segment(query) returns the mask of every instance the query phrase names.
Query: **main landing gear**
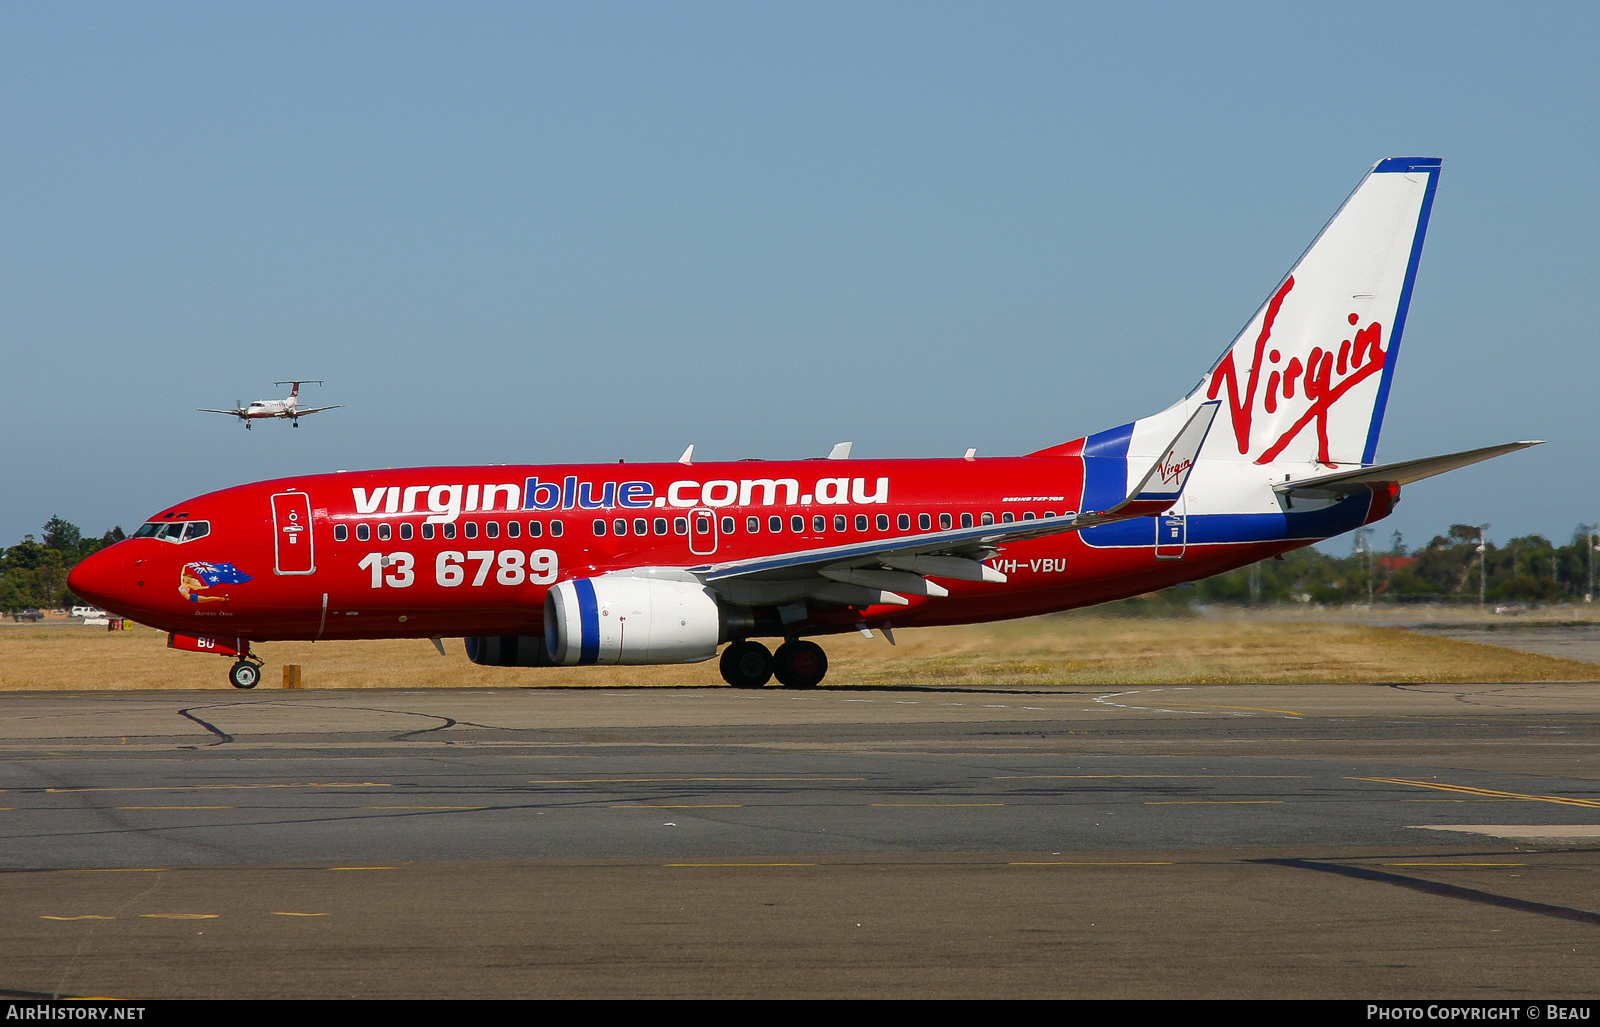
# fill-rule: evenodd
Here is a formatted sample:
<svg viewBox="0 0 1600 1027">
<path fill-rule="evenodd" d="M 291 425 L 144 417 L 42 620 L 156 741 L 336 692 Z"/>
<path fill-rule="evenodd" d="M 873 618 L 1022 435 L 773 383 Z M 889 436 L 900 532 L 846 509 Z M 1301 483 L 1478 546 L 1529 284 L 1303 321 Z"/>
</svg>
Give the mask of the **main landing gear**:
<svg viewBox="0 0 1600 1027">
<path fill-rule="evenodd" d="M 762 688 L 774 675 L 784 687 L 809 688 L 817 686 L 827 674 L 827 657 L 822 648 L 811 641 L 789 641 L 780 646 L 775 655 L 759 642 L 741 640 L 728 645 L 720 658 L 720 670 L 724 680 L 734 687 L 747 688 Z"/>
</svg>

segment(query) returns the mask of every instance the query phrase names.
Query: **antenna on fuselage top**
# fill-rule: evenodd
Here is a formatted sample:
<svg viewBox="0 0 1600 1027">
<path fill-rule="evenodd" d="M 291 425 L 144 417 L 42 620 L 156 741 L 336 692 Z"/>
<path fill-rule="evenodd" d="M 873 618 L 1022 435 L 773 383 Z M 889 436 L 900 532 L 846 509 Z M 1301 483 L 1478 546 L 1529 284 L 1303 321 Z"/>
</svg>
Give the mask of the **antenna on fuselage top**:
<svg viewBox="0 0 1600 1027">
<path fill-rule="evenodd" d="M 679 458 L 677 462 L 684 465 L 691 465 L 693 453 L 695 446 L 691 443 Z"/>
<path fill-rule="evenodd" d="M 842 442 L 835 445 L 828 456 L 828 459 L 834 459 L 838 460 L 849 459 L 854 442 Z"/>
</svg>

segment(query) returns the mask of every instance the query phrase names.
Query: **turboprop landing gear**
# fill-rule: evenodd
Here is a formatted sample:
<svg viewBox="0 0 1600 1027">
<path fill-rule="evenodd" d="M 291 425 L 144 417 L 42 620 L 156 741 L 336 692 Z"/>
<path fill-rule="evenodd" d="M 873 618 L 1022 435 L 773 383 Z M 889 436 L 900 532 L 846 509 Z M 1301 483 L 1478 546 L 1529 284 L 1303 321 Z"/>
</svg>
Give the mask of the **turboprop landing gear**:
<svg viewBox="0 0 1600 1027">
<path fill-rule="evenodd" d="M 228 674 L 229 680 L 233 687 L 241 689 L 253 689 L 258 683 L 261 677 L 260 664 L 242 659 L 233 665 Z"/>
<path fill-rule="evenodd" d="M 821 647 L 809 641 L 790 641 L 779 647 L 773 658 L 774 674 L 785 687 L 798 688 L 808 688 L 817 686 L 825 677 L 828 664 L 826 655 Z"/>
<path fill-rule="evenodd" d="M 733 643 L 726 648 L 721 657 L 719 667 L 721 674 L 726 682 L 736 688 L 758 688 L 764 686 L 773 675 L 773 656 L 767 648 L 760 643 L 742 639 Z"/>
</svg>

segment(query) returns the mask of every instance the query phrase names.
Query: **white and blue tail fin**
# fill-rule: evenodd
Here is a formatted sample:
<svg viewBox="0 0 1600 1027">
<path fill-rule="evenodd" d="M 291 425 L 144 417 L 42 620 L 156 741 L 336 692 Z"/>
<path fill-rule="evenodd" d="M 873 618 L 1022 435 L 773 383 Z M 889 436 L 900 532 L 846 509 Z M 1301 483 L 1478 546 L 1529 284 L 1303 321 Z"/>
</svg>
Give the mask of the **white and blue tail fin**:
<svg viewBox="0 0 1600 1027">
<path fill-rule="evenodd" d="M 1261 464 L 1291 464 L 1314 474 L 1373 462 L 1440 169 L 1438 158 L 1389 158 L 1375 165 L 1191 394 L 1173 408 L 1132 424 L 1128 456 L 1137 457 L 1164 444 L 1178 425 L 1205 401 L 1221 401 L 1222 415 L 1206 446 L 1205 457 Z"/>
<path fill-rule="evenodd" d="M 1202 397 L 1225 402 L 1231 449 L 1219 444 L 1207 455 L 1215 458 L 1231 455 L 1258 464 L 1282 462 L 1336 467 L 1373 461 L 1440 168 L 1437 158 L 1390 158 L 1377 163 L 1197 388 Z"/>
</svg>

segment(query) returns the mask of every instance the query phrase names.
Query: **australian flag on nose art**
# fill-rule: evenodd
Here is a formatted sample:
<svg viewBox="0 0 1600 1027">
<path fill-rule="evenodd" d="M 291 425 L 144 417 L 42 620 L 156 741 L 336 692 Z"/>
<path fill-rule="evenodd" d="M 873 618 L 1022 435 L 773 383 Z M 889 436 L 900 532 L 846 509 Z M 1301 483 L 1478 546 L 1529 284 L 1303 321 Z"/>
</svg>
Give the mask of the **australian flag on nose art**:
<svg viewBox="0 0 1600 1027">
<path fill-rule="evenodd" d="M 252 580 L 252 576 L 245 574 L 230 563 L 193 562 L 187 566 L 208 588 L 221 584 L 242 584 Z"/>
</svg>

